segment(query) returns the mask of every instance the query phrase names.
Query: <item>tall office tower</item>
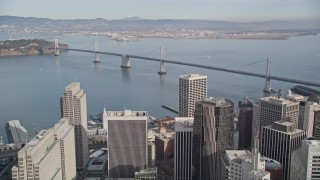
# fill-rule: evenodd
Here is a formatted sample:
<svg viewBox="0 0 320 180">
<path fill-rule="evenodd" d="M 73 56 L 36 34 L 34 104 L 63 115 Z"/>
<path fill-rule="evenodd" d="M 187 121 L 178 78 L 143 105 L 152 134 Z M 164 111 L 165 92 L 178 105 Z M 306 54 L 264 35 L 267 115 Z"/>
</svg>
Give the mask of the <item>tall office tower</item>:
<svg viewBox="0 0 320 180">
<path fill-rule="evenodd" d="M 258 141 L 259 140 L 255 139 L 255 145 L 251 152 L 247 150 L 227 150 L 225 155 L 223 159 L 226 172 L 226 177 L 223 179 L 234 180 L 243 180 L 254 179 L 269 180 L 270 178 L 270 173 L 266 171 L 265 170 L 265 160 L 261 158 L 260 159 L 260 154 L 258 148 Z"/>
<path fill-rule="evenodd" d="M 262 128 L 261 137 L 262 142 L 260 150 L 261 154 L 269 158 L 274 159 L 282 163 L 283 167 L 283 180 L 290 180 L 290 173 L 291 153 L 296 149 L 300 147 L 302 141 L 306 136 L 306 132 L 303 130 L 297 129 L 294 123 L 289 122 L 285 122 L 277 121 L 279 122 L 274 122 L 272 126 L 266 126 Z"/>
<path fill-rule="evenodd" d="M 80 82 L 73 82 L 65 88 L 65 91 L 63 95 L 60 99 L 61 117 L 65 117 L 69 119 L 69 123 L 74 126 L 75 134 L 76 152 L 77 168 L 77 172 L 81 173 L 84 169 L 86 165 L 88 158 L 88 148 L 87 125 L 87 114 L 86 99 L 86 95 L 82 89 L 80 89 Z"/>
<path fill-rule="evenodd" d="M 148 113 L 145 111 L 132 111 L 128 109 L 123 110 L 125 111 L 106 111 L 107 117 L 108 128 L 107 132 L 108 154 L 108 178 L 134 178 L 136 172 L 147 168 L 148 159 L 147 146 L 147 127 Z"/>
<path fill-rule="evenodd" d="M 258 103 L 254 103 L 253 106 L 253 111 L 252 126 L 252 137 L 259 137 L 260 125 L 260 108 Z M 251 139 L 252 144 L 254 141 L 254 139 Z"/>
<path fill-rule="evenodd" d="M 75 143 L 75 139 L 74 128 L 71 124 L 70 126 L 67 118 L 63 118 L 51 128 L 42 130 L 31 140 L 18 152 L 18 166 L 12 167 L 12 180 L 31 179 L 58 179 L 67 180 L 76 178 L 76 166 Z"/>
<path fill-rule="evenodd" d="M 314 131 L 313 136 L 315 136 L 319 141 L 320 139 L 320 107 L 318 107 L 314 109 Z M 317 133 L 318 131 L 318 136 L 316 135 Z"/>
<path fill-rule="evenodd" d="M 179 77 L 179 116 L 182 117 L 193 117 L 195 108 L 195 104 L 197 100 L 201 100 L 207 97 L 207 76 L 203 76 L 198 74 L 191 74 L 187 75 L 183 75 Z"/>
<path fill-rule="evenodd" d="M 238 124 L 237 124 L 239 132 L 239 149 L 246 149 L 251 147 L 252 130 L 253 110 L 253 103 L 248 97 L 244 97 L 242 101 L 239 101 L 238 108 Z"/>
<path fill-rule="evenodd" d="M 320 141 L 318 140 L 303 140 L 300 148 L 296 149 L 292 154 L 291 161 L 291 172 L 290 179 L 293 180 L 304 180 L 311 179 L 313 180 L 320 179 Z"/>
<path fill-rule="evenodd" d="M 29 140 L 29 136 L 27 130 L 21 125 L 19 120 L 11 120 L 6 123 L 5 128 L 9 143 L 24 143 Z"/>
<path fill-rule="evenodd" d="M 313 102 L 305 101 L 301 101 L 300 104 L 300 111 L 299 124 L 301 124 L 301 128 L 302 130 L 306 130 L 307 134 L 307 138 L 310 137 L 312 137 L 314 133 L 313 134 L 314 129 L 314 125 L 315 111 L 317 111 L 317 109 L 320 109 L 320 107 L 317 103 Z"/>
<path fill-rule="evenodd" d="M 232 101 L 226 99 L 218 98 L 207 98 L 196 103 L 194 116 L 193 139 L 193 157 L 192 161 L 194 174 L 193 179 L 198 180 L 204 179 L 217 180 L 221 177 L 224 172 L 221 171 L 222 162 L 222 155 L 226 152 L 224 150 L 233 149 L 234 136 L 233 130 L 234 106 Z"/>
<path fill-rule="evenodd" d="M 263 126 L 268 126 L 272 125 L 273 122 L 281 120 L 292 122 L 295 124 L 296 128 L 298 127 L 299 111 L 299 101 L 294 101 L 287 99 L 286 99 L 279 97 L 263 97 L 265 98 L 260 98 L 259 104 L 260 118 L 260 125 L 259 123 L 260 129 L 259 128 L 260 132 Z"/>
<path fill-rule="evenodd" d="M 174 151 L 175 149 L 174 156 L 174 179 L 177 180 L 192 180 L 192 152 L 193 130 L 193 118 L 183 117 L 178 117 L 176 118 L 175 119 L 175 130 Z"/>
</svg>

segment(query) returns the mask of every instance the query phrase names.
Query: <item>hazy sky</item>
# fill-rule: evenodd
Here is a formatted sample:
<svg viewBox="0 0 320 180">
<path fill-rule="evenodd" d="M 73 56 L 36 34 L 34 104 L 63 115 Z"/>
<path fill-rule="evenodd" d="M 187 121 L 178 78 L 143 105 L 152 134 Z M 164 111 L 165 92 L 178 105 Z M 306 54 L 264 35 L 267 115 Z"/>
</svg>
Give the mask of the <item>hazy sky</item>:
<svg viewBox="0 0 320 180">
<path fill-rule="evenodd" d="M 250 20 L 293 19 L 312 19 L 316 18 L 320 19 L 320 0 L 0 0 L 0 15 L 6 15 L 30 17 L 44 17 L 56 19 L 95 18 L 99 17 L 109 19 L 120 19 L 125 17 L 138 16 L 143 18 L 156 19 L 162 19 L 166 18 L 175 19 L 201 19 L 224 20 Z"/>
</svg>

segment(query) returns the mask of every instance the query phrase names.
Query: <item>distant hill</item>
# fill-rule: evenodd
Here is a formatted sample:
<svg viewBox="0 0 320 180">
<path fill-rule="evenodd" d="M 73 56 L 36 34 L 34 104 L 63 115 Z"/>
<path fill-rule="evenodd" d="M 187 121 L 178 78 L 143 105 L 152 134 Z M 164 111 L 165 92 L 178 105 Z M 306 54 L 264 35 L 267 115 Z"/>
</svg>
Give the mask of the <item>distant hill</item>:
<svg viewBox="0 0 320 180">
<path fill-rule="evenodd" d="M 67 19 L 69 20 L 42 18 L 28 17 L 6 16 L 0 16 L 0 25 L 7 25 L 16 28 L 40 28 L 46 30 L 54 30 L 73 31 L 78 30 L 89 31 L 93 31 L 97 32 L 102 31 L 138 31 L 142 30 L 147 31 L 153 29 L 179 29 L 200 30 L 223 31 L 227 31 L 231 32 L 235 31 L 239 32 L 244 31 L 267 31 L 276 30 L 307 29 L 320 28 L 320 20 L 308 21 L 290 21 L 278 20 L 258 22 L 238 22 L 224 21 L 202 20 L 192 20 L 184 19 L 180 20 L 176 19 L 162 19 L 156 20 L 148 19 L 144 19 L 135 16 L 117 20 L 107 20 L 103 18 L 89 19 Z"/>
</svg>

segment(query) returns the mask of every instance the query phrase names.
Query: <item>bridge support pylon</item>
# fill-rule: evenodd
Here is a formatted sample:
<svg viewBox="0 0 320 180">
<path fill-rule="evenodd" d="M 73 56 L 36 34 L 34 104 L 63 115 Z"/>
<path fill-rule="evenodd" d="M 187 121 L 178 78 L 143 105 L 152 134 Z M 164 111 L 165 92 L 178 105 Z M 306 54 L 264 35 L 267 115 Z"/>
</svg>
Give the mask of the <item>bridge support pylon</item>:
<svg viewBox="0 0 320 180">
<path fill-rule="evenodd" d="M 165 51 L 163 47 L 161 45 L 160 50 L 160 71 L 158 73 L 159 75 L 166 74 L 167 74 L 167 71 L 166 70 L 164 61 L 165 57 Z"/>
<path fill-rule="evenodd" d="M 55 40 L 54 54 L 54 56 L 60 56 L 59 45 L 57 37 Z"/>
<path fill-rule="evenodd" d="M 263 91 L 267 93 L 272 93 L 276 92 L 271 88 L 271 77 L 270 79 L 271 73 L 271 60 L 269 57 L 267 60 L 266 75 L 266 77 L 265 86 Z"/>
<path fill-rule="evenodd" d="M 130 57 L 127 55 L 122 55 L 122 63 L 120 67 L 123 68 L 131 68 L 131 66 Z"/>
<path fill-rule="evenodd" d="M 92 62 L 97 63 L 101 63 L 99 56 L 99 52 L 98 54 L 99 48 L 98 41 L 95 41 L 95 60 Z"/>
</svg>

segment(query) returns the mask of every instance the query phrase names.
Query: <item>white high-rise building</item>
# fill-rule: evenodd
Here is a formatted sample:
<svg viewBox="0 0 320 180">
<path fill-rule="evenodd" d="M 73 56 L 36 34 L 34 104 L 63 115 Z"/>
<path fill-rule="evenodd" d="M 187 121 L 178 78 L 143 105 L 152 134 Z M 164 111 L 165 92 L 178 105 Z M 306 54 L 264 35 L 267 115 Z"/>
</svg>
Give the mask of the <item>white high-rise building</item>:
<svg viewBox="0 0 320 180">
<path fill-rule="evenodd" d="M 9 143 L 26 143 L 24 142 L 29 141 L 29 136 L 27 131 L 21 124 L 19 120 L 11 120 L 6 123 L 5 128 L 7 135 Z"/>
<path fill-rule="evenodd" d="M 193 128 L 193 123 L 194 119 L 193 118 L 185 117 L 179 117 L 175 118 L 175 127 L 174 154 L 174 180 L 192 180 L 192 156 Z"/>
<path fill-rule="evenodd" d="M 108 154 L 108 178 L 134 178 L 136 172 L 147 168 L 148 164 L 147 128 L 148 113 L 145 111 L 131 111 L 130 109 L 126 109 L 123 111 L 106 111 L 107 132 Z"/>
<path fill-rule="evenodd" d="M 31 140 L 18 152 L 18 166 L 14 166 L 12 169 L 12 179 L 16 180 L 43 179 L 68 180 L 76 178 L 76 166 L 75 143 L 75 139 L 74 128 L 71 124 L 70 126 L 67 118 L 63 118 L 51 128 L 42 130 Z"/>
<path fill-rule="evenodd" d="M 198 74 L 191 74 L 187 75 L 183 75 L 179 77 L 179 116 L 182 117 L 193 117 L 195 108 L 195 105 L 196 101 L 201 100 L 207 97 L 207 76 L 203 76 Z"/>
<path fill-rule="evenodd" d="M 290 175 L 291 180 L 320 180 L 320 141 L 318 140 L 303 140 L 300 148 L 299 148 L 292 153 L 291 162 L 291 177 Z"/>
<path fill-rule="evenodd" d="M 82 88 L 80 90 L 80 82 L 73 82 L 65 88 L 65 91 L 63 95 L 60 100 L 61 117 L 65 117 L 69 119 L 69 123 L 74 126 L 75 134 L 76 151 L 77 169 L 78 172 L 82 172 L 87 164 L 88 158 L 88 148 L 87 125 L 87 114 L 86 99 L 86 95 Z"/>
</svg>

